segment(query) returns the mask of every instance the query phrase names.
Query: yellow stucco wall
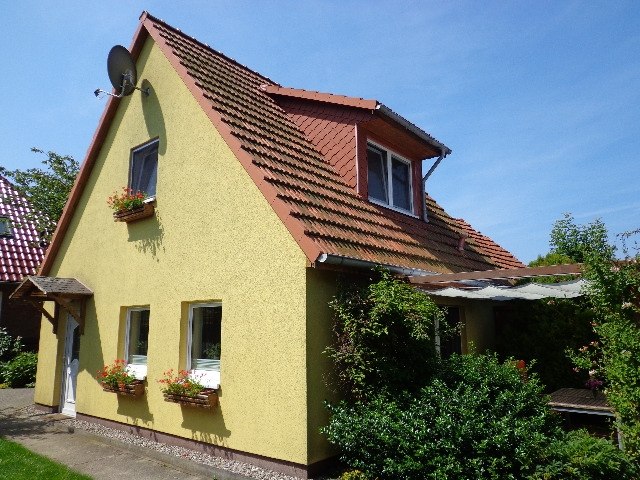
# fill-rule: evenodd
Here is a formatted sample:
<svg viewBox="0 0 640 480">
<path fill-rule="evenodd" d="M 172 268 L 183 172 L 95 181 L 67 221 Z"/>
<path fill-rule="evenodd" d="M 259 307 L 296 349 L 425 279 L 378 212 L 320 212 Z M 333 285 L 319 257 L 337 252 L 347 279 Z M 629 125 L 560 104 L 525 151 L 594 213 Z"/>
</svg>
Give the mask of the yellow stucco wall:
<svg viewBox="0 0 640 480">
<path fill-rule="evenodd" d="M 324 403 L 327 400 L 338 400 L 336 395 L 326 384 L 331 382 L 332 362 L 323 352 L 326 347 L 334 342 L 332 315 L 329 306 L 329 302 L 337 292 L 338 282 L 338 276 L 337 272 L 312 269 L 307 269 L 307 352 L 308 426 L 309 464 L 323 460 L 329 456 L 337 454 L 336 450 L 329 445 L 325 436 L 320 433 L 320 428 L 328 424 L 329 420 L 329 415 Z"/>
<path fill-rule="evenodd" d="M 95 292 L 88 305 L 85 332 L 81 342 L 77 395 L 78 412 L 221 445 L 234 449 L 303 464 L 307 464 L 306 294 L 306 257 L 156 46 L 148 39 L 138 60 L 138 75 L 153 92 L 147 98 L 136 92 L 122 101 L 49 275 L 78 278 Z M 187 304 L 204 300 L 222 301 L 223 309 L 220 406 L 211 413 L 164 402 L 157 380 L 166 369 L 184 367 Z M 132 399 L 103 392 L 94 376 L 103 365 L 123 356 L 122 337 L 123 307 L 149 304 L 151 312 L 148 355 L 148 383 L 145 397 Z M 156 137 L 160 139 L 155 217 L 131 224 L 114 223 L 105 199 L 127 183 L 130 150 Z M 49 323 L 43 320 L 36 394 L 36 402 L 51 405 L 58 404 L 60 376 L 60 341 L 52 335 Z M 64 327 L 57 337 L 64 340 Z"/>
</svg>

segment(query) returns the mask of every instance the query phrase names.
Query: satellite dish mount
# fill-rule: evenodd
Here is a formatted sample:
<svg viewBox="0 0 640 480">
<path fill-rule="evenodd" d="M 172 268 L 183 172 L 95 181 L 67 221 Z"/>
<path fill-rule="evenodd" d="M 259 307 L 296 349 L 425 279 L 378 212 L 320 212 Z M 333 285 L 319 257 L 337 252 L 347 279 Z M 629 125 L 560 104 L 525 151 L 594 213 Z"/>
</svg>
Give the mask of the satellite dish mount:
<svg viewBox="0 0 640 480">
<path fill-rule="evenodd" d="M 98 88 L 94 92 L 95 96 L 98 97 L 103 94 L 119 98 L 132 94 L 134 90 L 139 90 L 146 96 L 150 95 L 149 88 L 143 89 L 136 86 L 137 80 L 137 73 L 135 63 L 129 51 L 124 47 L 120 45 L 116 45 L 109 51 L 107 62 L 107 68 L 110 81 L 116 93 L 108 92 Z"/>
</svg>

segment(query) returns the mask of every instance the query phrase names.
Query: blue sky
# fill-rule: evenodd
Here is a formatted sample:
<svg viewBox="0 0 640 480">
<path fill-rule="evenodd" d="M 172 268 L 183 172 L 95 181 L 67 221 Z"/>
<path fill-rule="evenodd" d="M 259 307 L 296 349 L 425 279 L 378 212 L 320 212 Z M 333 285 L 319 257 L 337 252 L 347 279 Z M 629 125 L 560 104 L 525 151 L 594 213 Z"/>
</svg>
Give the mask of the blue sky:
<svg viewBox="0 0 640 480">
<path fill-rule="evenodd" d="M 640 228 L 640 5 L 636 2 L 568 2 L 286 1 L 250 2 L 246 1 L 108 2 L 5 1 L 0 8 L 3 19 L 0 86 L 0 164 L 12 169 L 36 166 L 41 159 L 29 150 L 33 146 L 83 159 L 107 100 L 94 98 L 94 89 L 110 87 L 106 72 L 106 54 L 115 43 L 129 46 L 143 9 L 283 85 L 377 99 L 432 134 L 453 150 L 429 180 L 428 190 L 452 216 L 462 217 L 526 262 L 548 251 L 549 231 L 554 221 L 570 211 L 581 224 L 601 217 L 612 233 Z"/>
</svg>

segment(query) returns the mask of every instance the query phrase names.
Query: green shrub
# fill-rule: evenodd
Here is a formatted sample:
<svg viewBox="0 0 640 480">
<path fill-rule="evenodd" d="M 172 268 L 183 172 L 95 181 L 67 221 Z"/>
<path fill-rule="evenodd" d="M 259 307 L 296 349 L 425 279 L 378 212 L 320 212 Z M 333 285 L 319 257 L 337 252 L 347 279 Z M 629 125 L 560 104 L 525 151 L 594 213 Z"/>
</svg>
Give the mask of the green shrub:
<svg viewBox="0 0 640 480">
<path fill-rule="evenodd" d="M 17 337 L 15 338 L 8 334 L 5 328 L 0 327 L 0 360 L 9 360 L 19 353 L 22 348 L 21 337 Z"/>
<path fill-rule="evenodd" d="M 562 438 L 557 440 L 551 444 L 535 473 L 529 479 L 534 480 L 567 480 L 576 479 L 605 480 L 617 478 L 628 480 L 638 478 L 638 471 L 625 454 L 617 446 L 606 440 L 592 437 L 586 431 L 572 431 Z"/>
<path fill-rule="evenodd" d="M 518 302 L 508 307 L 508 313 L 505 318 L 496 323 L 496 340 L 495 349 L 502 358 L 521 358 L 528 364 L 535 360 L 531 368 L 539 377 L 549 393 L 563 387 L 584 388 L 584 384 L 588 377 L 584 374 L 580 375 L 573 371 L 574 366 L 571 360 L 564 352 L 568 349 L 576 350 L 594 340 L 595 336 L 591 330 L 592 313 L 583 299 L 553 299 L 546 300 Z"/>
<path fill-rule="evenodd" d="M 351 467 L 361 470 L 370 478 L 393 479 L 520 479 L 532 474 L 550 442 L 561 435 L 556 417 L 549 412 L 540 384 L 535 376 L 525 383 L 511 362 L 499 363 L 495 356 L 473 355 L 455 355 L 442 362 L 442 372 L 417 394 L 390 395 L 380 394 L 367 403 L 361 402 L 350 404 L 343 402 L 329 407 L 332 415 L 329 425 L 323 429 L 329 440 L 340 448 L 343 461 Z"/>
<path fill-rule="evenodd" d="M 340 476 L 340 480 L 368 480 L 368 478 L 362 471 L 358 470 L 350 470 L 345 472 Z"/>
<path fill-rule="evenodd" d="M 402 390 L 417 390 L 428 381 L 430 374 L 436 370 L 437 360 L 434 338 L 434 325 L 436 318 L 444 325 L 444 313 L 426 294 L 405 283 L 393 278 L 389 272 L 378 269 L 370 283 L 364 286 L 351 284 L 342 287 L 330 304 L 334 314 L 336 343 L 325 351 L 334 363 L 339 385 L 339 390 L 350 398 L 362 400 L 383 390 L 394 392 Z"/>
<path fill-rule="evenodd" d="M 5 381 L 11 388 L 30 387 L 34 385 L 37 365 L 37 354 L 29 352 L 22 352 L 9 362 L 5 364 L 3 369 Z"/>
</svg>

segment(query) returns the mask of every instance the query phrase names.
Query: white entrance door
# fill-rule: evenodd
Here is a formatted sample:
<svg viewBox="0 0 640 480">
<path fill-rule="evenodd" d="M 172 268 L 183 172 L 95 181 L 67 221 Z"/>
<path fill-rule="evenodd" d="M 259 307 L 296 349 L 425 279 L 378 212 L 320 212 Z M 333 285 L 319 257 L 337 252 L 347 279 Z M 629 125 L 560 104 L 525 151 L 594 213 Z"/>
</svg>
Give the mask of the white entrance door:
<svg viewBox="0 0 640 480">
<path fill-rule="evenodd" d="M 72 316 L 68 315 L 66 324 L 65 347 L 62 384 L 62 413 L 70 416 L 75 417 L 76 413 L 75 405 L 76 401 L 76 382 L 79 364 L 80 332 L 79 324 Z"/>
</svg>

